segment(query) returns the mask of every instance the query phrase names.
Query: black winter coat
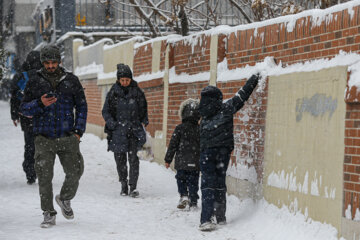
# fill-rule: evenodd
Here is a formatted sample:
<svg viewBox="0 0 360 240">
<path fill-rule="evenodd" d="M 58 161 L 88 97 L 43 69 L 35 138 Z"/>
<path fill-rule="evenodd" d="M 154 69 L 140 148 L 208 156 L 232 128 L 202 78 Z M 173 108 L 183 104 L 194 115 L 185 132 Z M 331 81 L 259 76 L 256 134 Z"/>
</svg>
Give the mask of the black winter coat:
<svg viewBox="0 0 360 240">
<path fill-rule="evenodd" d="M 20 113 L 20 106 L 23 95 L 24 88 L 26 84 L 24 73 L 28 76 L 29 79 L 34 78 L 37 70 L 41 69 L 42 65 L 40 59 L 40 53 L 37 51 L 31 51 L 22 65 L 21 70 L 15 74 L 12 80 L 10 90 L 11 95 L 10 104 L 11 118 L 13 121 L 20 120 L 21 126 L 22 131 L 32 131 L 33 126 L 31 118 L 24 117 Z"/>
<path fill-rule="evenodd" d="M 200 148 L 200 134 L 198 122 L 198 119 L 191 118 L 187 118 L 182 121 L 183 122 L 176 127 L 172 135 L 165 158 L 165 162 L 170 164 L 172 161 L 175 154 L 175 170 L 199 170 Z"/>
<path fill-rule="evenodd" d="M 202 106 L 202 99 L 200 102 L 200 111 L 202 118 L 200 125 L 200 143 L 201 151 L 208 148 L 219 147 L 227 147 L 232 150 L 234 149 L 233 124 L 233 115 L 243 107 L 245 102 L 246 102 L 255 88 L 258 82 L 258 76 L 254 74 L 238 92 L 235 96 L 223 103 L 221 98 L 217 100 L 211 101 L 207 106 Z"/>
<path fill-rule="evenodd" d="M 147 103 L 145 95 L 136 82 L 137 81 L 132 80 L 129 86 L 125 88 L 121 86 L 118 82 L 114 84 L 108 93 L 102 109 L 102 114 L 106 123 L 105 127 L 105 131 L 108 135 L 108 151 L 119 152 L 126 152 L 130 151 L 129 147 L 129 143 L 131 139 L 136 141 L 137 149 L 138 150 L 146 143 L 146 134 L 142 124 L 148 125 Z"/>
<path fill-rule="evenodd" d="M 23 89 L 22 91 L 19 85 L 23 85 L 24 84 L 24 80 L 25 78 L 23 72 L 17 72 L 12 79 L 10 93 L 11 93 L 10 104 L 11 118 L 13 121 L 18 120 L 20 120 L 21 128 L 24 131 L 32 131 L 33 126 L 32 122 L 32 118 L 28 118 L 23 116 L 20 112 L 20 106 L 23 96 Z M 36 74 L 37 70 L 31 70 L 26 72 L 29 78 L 34 78 L 34 75 L 36 78 Z"/>
</svg>

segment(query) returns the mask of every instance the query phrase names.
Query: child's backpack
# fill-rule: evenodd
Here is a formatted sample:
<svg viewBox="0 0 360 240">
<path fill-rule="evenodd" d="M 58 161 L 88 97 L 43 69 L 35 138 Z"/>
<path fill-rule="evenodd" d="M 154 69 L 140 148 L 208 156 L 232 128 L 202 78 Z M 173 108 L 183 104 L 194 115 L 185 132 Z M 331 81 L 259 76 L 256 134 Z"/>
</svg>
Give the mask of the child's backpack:
<svg viewBox="0 0 360 240">
<path fill-rule="evenodd" d="M 24 90 L 29 79 L 28 73 L 26 72 L 22 72 L 22 77 L 17 83 L 17 87 L 18 85 L 19 89 L 17 93 L 17 98 L 21 101 L 24 95 Z"/>
</svg>

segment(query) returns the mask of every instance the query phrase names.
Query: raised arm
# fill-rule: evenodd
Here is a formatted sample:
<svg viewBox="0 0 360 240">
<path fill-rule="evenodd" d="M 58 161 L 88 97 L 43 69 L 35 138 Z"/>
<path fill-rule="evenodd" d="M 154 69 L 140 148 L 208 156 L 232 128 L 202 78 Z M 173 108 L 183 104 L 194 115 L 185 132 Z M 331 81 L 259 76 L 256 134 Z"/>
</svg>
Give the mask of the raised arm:
<svg viewBox="0 0 360 240">
<path fill-rule="evenodd" d="M 257 75 L 252 75 L 247 81 L 245 85 L 235 94 L 235 96 L 230 99 L 225 103 L 230 106 L 232 109 L 233 114 L 234 114 L 242 108 L 244 104 L 249 98 L 253 91 L 256 87 L 258 83 L 259 75 L 260 74 L 255 74 Z"/>
</svg>

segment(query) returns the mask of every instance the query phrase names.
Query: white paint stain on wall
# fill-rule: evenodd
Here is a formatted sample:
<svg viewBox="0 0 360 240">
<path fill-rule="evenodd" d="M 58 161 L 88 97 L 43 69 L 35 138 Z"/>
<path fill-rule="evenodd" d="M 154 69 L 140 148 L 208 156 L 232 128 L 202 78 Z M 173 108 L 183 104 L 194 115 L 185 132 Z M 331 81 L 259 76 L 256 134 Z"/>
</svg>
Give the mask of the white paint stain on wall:
<svg viewBox="0 0 360 240">
<path fill-rule="evenodd" d="M 323 183 L 322 176 L 317 176 L 317 172 L 314 173 L 314 176 L 310 183 L 310 193 L 309 190 L 309 173 L 307 170 L 303 180 L 299 179 L 296 175 L 296 167 L 293 172 L 287 173 L 283 170 L 277 172 L 277 173 L 273 171 L 267 178 L 267 186 L 270 186 L 294 192 L 298 191 L 300 193 L 307 194 L 309 193 L 314 196 L 321 196 L 321 189 L 324 189 L 324 193 L 323 197 L 326 198 L 335 199 L 336 194 L 336 189 L 331 187 L 326 186 L 322 187 Z"/>
<path fill-rule="evenodd" d="M 349 204 L 345 212 L 345 218 L 351 220 L 352 218 L 351 209 L 351 205 Z"/>
<path fill-rule="evenodd" d="M 315 170 L 315 175 L 313 180 L 311 182 L 311 195 L 318 196 L 320 196 L 319 191 L 318 181 L 317 177 L 317 173 Z"/>
</svg>

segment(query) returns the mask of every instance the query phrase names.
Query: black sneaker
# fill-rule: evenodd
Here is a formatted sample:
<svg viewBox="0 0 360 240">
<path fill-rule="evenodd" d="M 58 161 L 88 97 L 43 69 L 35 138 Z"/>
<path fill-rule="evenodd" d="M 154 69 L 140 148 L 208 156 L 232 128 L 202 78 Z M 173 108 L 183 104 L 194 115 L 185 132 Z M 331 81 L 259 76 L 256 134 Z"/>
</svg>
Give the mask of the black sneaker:
<svg viewBox="0 0 360 240">
<path fill-rule="evenodd" d="M 138 190 L 135 189 L 131 191 L 129 195 L 131 197 L 135 198 L 139 196 L 139 194 Z"/>
<path fill-rule="evenodd" d="M 56 223 L 56 215 L 53 215 L 51 216 L 50 212 L 45 211 L 43 214 L 44 218 L 44 220 L 40 225 L 41 228 L 48 228 L 55 225 Z"/>
<path fill-rule="evenodd" d="M 189 205 L 190 210 L 194 210 L 198 209 L 198 207 L 197 202 L 190 202 Z"/>
<path fill-rule="evenodd" d="M 70 200 L 62 200 L 60 199 L 60 195 L 56 195 L 55 199 L 57 203 L 60 207 L 62 211 L 63 216 L 67 219 L 69 220 L 74 218 L 74 216 L 73 211 L 71 207 Z"/>
</svg>

